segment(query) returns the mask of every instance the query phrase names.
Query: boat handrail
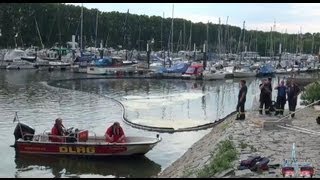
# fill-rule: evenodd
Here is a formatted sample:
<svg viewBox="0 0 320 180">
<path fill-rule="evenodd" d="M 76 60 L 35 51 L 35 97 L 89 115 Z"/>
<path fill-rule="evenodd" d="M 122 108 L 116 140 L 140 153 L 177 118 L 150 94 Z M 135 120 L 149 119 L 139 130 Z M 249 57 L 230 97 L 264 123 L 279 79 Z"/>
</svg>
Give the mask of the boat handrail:
<svg viewBox="0 0 320 180">
<path fill-rule="evenodd" d="M 97 138 L 96 133 L 92 131 L 89 131 L 88 129 L 88 133 L 93 133 L 94 135 L 94 139 L 96 142 Z"/>
<path fill-rule="evenodd" d="M 50 131 L 50 129 L 46 129 L 43 131 L 43 135 L 47 134 L 46 133 L 48 134 L 52 133 Z"/>
</svg>

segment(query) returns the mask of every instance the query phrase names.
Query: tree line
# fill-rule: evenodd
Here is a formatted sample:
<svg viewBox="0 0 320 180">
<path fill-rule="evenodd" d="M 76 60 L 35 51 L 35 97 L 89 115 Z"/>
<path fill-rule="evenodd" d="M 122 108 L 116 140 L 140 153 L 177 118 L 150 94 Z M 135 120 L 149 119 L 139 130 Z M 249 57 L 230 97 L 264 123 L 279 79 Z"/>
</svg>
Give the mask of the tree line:
<svg viewBox="0 0 320 180">
<path fill-rule="evenodd" d="M 85 47 L 99 46 L 100 42 L 103 41 L 103 45 L 108 47 L 143 50 L 145 51 L 148 42 L 153 50 L 166 50 L 169 48 L 175 51 L 184 50 L 193 50 L 195 44 L 197 49 L 202 50 L 203 44 L 207 44 L 208 51 L 215 53 L 238 53 L 245 50 L 250 51 L 257 51 L 260 55 L 267 56 L 279 53 L 279 47 L 281 42 L 282 51 L 293 53 L 299 52 L 317 54 L 320 46 L 320 33 L 293 34 L 274 32 L 275 31 L 266 32 L 254 30 L 243 30 L 243 28 L 220 23 L 193 23 L 188 20 L 177 18 L 173 18 L 173 41 L 171 41 L 172 18 L 163 18 L 160 16 L 137 15 L 128 13 L 112 12 L 102 12 L 97 9 L 88 9 L 83 7 L 83 43 Z M 58 3 L 2 3 L 0 7 L 0 48 L 28 47 L 32 45 L 41 47 L 42 43 L 45 47 L 51 47 L 57 44 L 63 45 L 67 42 L 71 40 L 72 35 L 76 35 L 76 41 L 80 40 L 81 14 L 81 7 L 77 6 Z"/>
</svg>

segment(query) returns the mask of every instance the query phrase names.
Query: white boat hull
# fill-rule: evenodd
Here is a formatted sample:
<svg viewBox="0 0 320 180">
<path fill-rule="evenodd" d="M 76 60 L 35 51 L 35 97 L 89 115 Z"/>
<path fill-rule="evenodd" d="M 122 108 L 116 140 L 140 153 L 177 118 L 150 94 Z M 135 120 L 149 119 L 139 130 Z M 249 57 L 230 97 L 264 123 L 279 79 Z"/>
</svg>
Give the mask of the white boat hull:
<svg viewBox="0 0 320 180">
<path fill-rule="evenodd" d="M 119 73 L 117 72 L 125 73 L 132 72 L 133 74 L 136 70 L 136 66 L 134 65 L 126 65 L 128 66 L 112 67 L 107 67 L 106 70 L 106 74 L 110 74 L 111 75 Z"/>
<path fill-rule="evenodd" d="M 132 65 L 128 66 L 112 67 L 99 67 L 91 66 L 87 67 L 87 74 L 91 74 L 102 75 L 106 74 L 111 75 L 117 74 L 119 72 L 125 73 L 132 72 L 136 71 L 136 66 Z"/>
<path fill-rule="evenodd" d="M 277 74 L 285 74 L 292 73 L 284 69 L 276 69 L 275 72 Z"/>
<path fill-rule="evenodd" d="M 72 65 L 71 68 L 71 72 L 78 73 L 87 73 L 87 67 L 82 67 L 78 65 Z"/>
<path fill-rule="evenodd" d="M 250 77 L 254 77 L 258 74 L 255 72 L 239 72 L 235 71 L 233 74 L 235 78 L 241 78 Z"/>
<path fill-rule="evenodd" d="M 224 79 L 226 74 L 222 73 L 204 73 L 203 75 L 203 79 L 206 80 L 219 80 Z"/>
<path fill-rule="evenodd" d="M 86 72 L 87 74 L 102 75 L 106 74 L 106 68 L 104 67 L 99 67 L 89 66 L 88 68 L 87 66 Z"/>
<path fill-rule="evenodd" d="M 35 69 L 35 66 L 32 64 L 28 65 L 30 64 L 26 65 L 8 65 L 7 64 L 6 69 L 10 70 L 19 69 Z"/>
</svg>

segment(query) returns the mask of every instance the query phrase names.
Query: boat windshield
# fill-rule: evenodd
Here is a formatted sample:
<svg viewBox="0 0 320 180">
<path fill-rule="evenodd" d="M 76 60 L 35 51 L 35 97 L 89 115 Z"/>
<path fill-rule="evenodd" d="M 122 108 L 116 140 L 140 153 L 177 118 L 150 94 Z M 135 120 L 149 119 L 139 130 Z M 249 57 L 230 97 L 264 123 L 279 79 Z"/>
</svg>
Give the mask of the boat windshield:
<svg viewBox="0 0 320 180">
<path fill-rule="evenodd" d="M 193 74 L 195 72 L 195 68 L 193 67 L 189 67 L 186 72 L 186 73 L 191 74 Z"/>
</svg>

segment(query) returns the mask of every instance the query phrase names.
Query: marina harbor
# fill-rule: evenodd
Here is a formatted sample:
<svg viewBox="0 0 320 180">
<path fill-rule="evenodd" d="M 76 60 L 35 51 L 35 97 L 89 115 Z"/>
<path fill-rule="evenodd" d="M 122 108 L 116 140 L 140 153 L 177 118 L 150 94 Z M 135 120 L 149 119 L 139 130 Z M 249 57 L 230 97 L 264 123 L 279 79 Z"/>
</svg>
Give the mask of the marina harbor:
<svg viewBox="0 0 320 180">
<path fill-rule="evenodd" d="M 219 178 L 239 178 L 320 177 L 317 145 L 320 121 L 320 25 L 314 20 L 318 19 L 317 4 L 307 4 L 285 3 L 281 4 L 245 3 L 35 3 L 1 3 L 0 10 L 0 154 L 2 160 L 0 167 L 0 177 L 7 178 Z"/>
</svg>

